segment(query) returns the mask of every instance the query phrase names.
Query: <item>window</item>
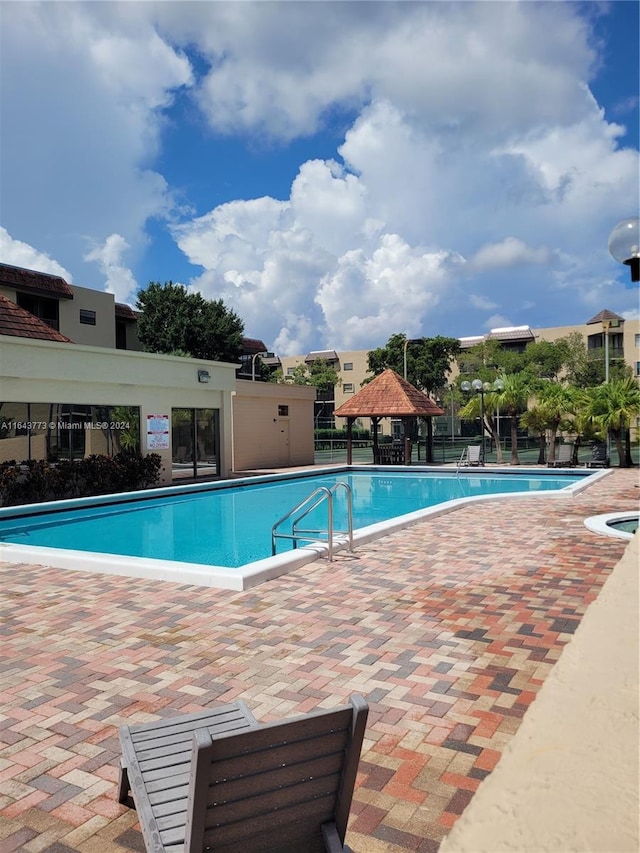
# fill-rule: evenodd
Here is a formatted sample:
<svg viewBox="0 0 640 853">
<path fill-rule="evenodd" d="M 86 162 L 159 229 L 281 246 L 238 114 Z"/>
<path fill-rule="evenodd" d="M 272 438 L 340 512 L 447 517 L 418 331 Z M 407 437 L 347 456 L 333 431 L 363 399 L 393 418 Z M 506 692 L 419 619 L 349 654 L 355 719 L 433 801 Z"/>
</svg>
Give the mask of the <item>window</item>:
<svg viewBox="0 0 640 853">
<path fill-rule="evenodd" d="M 352 371 L 353 369 L 353 363 L 351 362 L 345 362 L 343 366 L 343 370 L 346 371 Z"/>
<path fill-rule="evenodd" d="M 635 334 L 635 346 L 636 348 L 640 348 L 640 334 Z"/>
<path fill-rule="evenodd" d="M 343 389 L 344 393 L 353 393 L 354 391 L 354 384 L 352 383 L 343 383 Z"/>
<path fill-rule="evenodd" d="M 288 405 L 278 405 L 278 416 L 281 417 L 285 417 L 289 415 L 289 409 Z"/>
<path fill-rule="evenodd" d="M 640 361 L 635 363 L 635 374 L 636 376 L 640 376 Z"/>
<path fill-rule="evenodd" d="M 37 317 L 53 329 L 59 330 L 59 305 L 57 300 L 25 294 L 18 293 L 16 299 L 17 305 Z"/>
<path fill-rule="evenodd" d="M 290 376 L 294 375 L 295 369 L 296 368 L 290 367 L 288 368 L 287 369 L 287 375 Z"/>
<path fill-rule="evenodd" d="M 96 324 L 96 312 L 92 310 L 80 309 L 79 312 L 79 320 L 81 324 L 93 325 L 94 327 Z"/>
</svg>

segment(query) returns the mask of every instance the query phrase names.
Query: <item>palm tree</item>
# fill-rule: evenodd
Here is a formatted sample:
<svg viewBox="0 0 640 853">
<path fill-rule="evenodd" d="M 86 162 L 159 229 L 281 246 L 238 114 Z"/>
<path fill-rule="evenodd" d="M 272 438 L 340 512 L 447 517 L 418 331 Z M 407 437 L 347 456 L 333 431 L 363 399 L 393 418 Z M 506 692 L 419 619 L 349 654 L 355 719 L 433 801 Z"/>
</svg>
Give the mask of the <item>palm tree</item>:
<svg viewBox="0 0 640 853">
<path fill-rule="evenodd" d="M 531 391 L 530 378 L 524 373 L 508 374 L 503 377 L 503 389 L 491 393 L 496 405 L 509 416 L 511 428 L 511 465 L 519 465 L 517 429 L 520 415 L 526 410 Z"/>
<path fill-rule="evenodd" d="M 525 428 L 530 432 L 538 435 L 539 443 L 539 455 L 537 461 L 539 465 L 545 464 L 546 442 L 546 434 L 549 423 L 549 418 L 548 413 L 543 406 L 536 405 L 526 411 L 520 418 L 520 423 L 521 427 Z M 553 459 L 549 454 L 549 460 Z"/>
<path fill-rule="evenodd" d="M 594 387 L 585 389 L 582 393 L 581 402 L 584 412 L 593 422 L 598 427 L 610 434 L 615 442 L 618 453 L 619 467 L 629 467 L 629 462 L 624 444 L 624 438 L 633 418 L 640 414 L 640 389 L 633 377 L 626 377 Z"/>
<path fill-rule="evenodd" d="M 577 394 L 576 388 L 557 382 L 542 382 L 536 391 L 536 407 L 546 414 L 547 422 L 547 428 L 550 434 L 548 459 L 551 461 L 555 460 L 555 449 L 557 433 L 566 417 L 575 413 Z"/>
</svg>

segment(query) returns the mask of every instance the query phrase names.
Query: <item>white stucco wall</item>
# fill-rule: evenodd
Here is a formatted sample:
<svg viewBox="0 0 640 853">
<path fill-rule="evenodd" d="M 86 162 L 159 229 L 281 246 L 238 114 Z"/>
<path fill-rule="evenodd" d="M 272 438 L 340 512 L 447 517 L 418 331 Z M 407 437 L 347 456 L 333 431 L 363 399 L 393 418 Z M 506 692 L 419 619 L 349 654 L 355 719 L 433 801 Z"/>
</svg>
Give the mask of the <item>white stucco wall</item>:
<svg viewBox="0 0 640 853">
<path fill-rule="evenodd" d="M 220 410 L 221 476 L 227 476 L 231 471 L 232 447 L 232 421 L 231 396 L 236 387 L 235 364 L 196 360 L 171 356 L 0 336 L 0 401 L 41 403 L 48 402 L 63 402 L 85 404 L 139 406 L 141 413 L 142 451 L 147 453 L 145 425 L 149 414 L 171 414 L 171 407 L 200 408 L 216 408 Z M 162 483 L 171 481 L 171 449 L 159 451 L 163 462 Z M 198 382 L 198 369 L 207 370 L 211 376 L 208 384 Z"/>
</svg>

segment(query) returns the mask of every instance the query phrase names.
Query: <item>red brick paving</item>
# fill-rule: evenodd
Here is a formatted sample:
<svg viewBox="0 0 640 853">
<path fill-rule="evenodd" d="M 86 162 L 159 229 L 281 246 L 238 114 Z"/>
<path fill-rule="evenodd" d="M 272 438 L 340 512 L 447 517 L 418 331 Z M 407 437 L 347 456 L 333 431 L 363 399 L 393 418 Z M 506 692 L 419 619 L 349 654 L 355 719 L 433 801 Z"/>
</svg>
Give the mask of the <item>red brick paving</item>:
<svg viewBox="0 0 640 853">
<path fill-rule="evenodd" d="M 581 523 L 587 515 L 638 507 L 637 471 L 617 471 L 572 499 L 538 498 L 486 502 L 419 524 L 359 548 L 354 555 L 341 554 L 332 564 L 323 560 L 242 594 L 131 578 L 62 571 L 35 566 L 0 564 L 2 575 L 0 664 L 3 696 L 0 761 L 0 851 L 36 853 L 114 853 L 143 849 L 134 811 L 117 804 L 118 725 L 184 712 L 242 697 L 260 720 L 270 720 L 343 701 L 354 691 L 366 695 L 371 709 L 348 837 L 355 853 L 433 853 L 498 760 L 556 660 L 626 546 L 624 541 L 592 535 Z"/>
</svg>

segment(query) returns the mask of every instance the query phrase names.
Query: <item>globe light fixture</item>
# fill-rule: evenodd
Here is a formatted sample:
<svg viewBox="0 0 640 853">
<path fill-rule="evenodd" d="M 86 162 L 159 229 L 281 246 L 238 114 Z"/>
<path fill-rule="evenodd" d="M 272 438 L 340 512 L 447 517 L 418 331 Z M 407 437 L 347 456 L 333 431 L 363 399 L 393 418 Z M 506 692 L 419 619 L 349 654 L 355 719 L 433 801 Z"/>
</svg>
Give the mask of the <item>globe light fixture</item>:
<svg viewBox="0 0 640 853">
<path fill-rule="evenodd" d="M 636 282 L 640 281 L 640 217 L 633 217 L 618 223 L 610 234 L 608 247 L 611 254 L 618 262 L 630 267 L 631 281 Z"/>
</svg>

